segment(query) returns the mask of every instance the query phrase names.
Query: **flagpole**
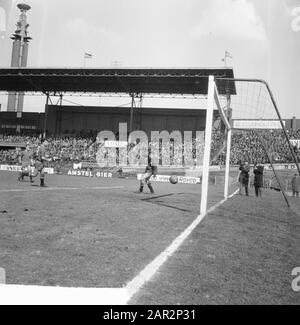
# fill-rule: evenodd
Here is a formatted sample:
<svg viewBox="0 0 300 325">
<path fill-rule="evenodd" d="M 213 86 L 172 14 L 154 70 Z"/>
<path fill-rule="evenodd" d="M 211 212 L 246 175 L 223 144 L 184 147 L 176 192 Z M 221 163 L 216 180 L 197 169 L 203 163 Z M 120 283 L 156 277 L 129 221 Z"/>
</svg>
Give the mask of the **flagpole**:
<svg viewBox="0 0 300 325">
<path fill-rule="evenodd" d="M 91 59 L 92 57 L 92 55 L 86 52 L 84 54 L 84 68 L 86 68 L 86 59 Z"/>
<path fill-rule="evenodd" d="M 227 57 L 225 56 L 225 57 L 222 61 L 224 62 L 224 66 L 226 69 L 227 65 Z"/>
<path fill-rule="evenodd" d="M 233 58 L 229 52 L 227 51 L 225 51 L 225 55 L 223 59 L 222 60 L 224 63 L 225 67 L 227 67 L 227 58 L 233 59 Z"/>
</svg>

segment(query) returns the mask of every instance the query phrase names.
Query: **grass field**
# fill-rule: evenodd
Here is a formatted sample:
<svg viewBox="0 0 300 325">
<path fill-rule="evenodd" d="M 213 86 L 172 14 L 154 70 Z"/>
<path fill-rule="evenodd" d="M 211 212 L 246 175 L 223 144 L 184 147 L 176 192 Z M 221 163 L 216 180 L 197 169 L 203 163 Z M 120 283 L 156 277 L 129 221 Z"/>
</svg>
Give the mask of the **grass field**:
<svg viewBox="0 0 300 325">
<path fill-rule="evenodd" d="M 189 225 L 198 213 L 200 198 L 200 186 L 190 185 L 153 184 L 157 194 L 153 196 L 146 194 L 135 194 L 138 186 L 137 180 L 115 179 L 76 178 L 64 176 L 47 176 L 47 188 L 42 188 L 25 183 L 17 183 L 15 174 L 1 172 L 0 177 L 0 187 L 1 209 L 8 212 L 0 214 L 1 235 L 0 240 L 0 267 L 5 268 L 7 275 L 7 283 L 12 284 L 90 287 L 120 287 L 132 278 L 147 264 L 152 260 L 175 238 Z M 220 200 L 222 195 L 221 191 L 208 203 L 211 205 Z"/>
<path fill-rule="evenodd" d="M 205 218 L 179 250 L 162 268 L 157 276 L 150 282 L 131 300 L 131 304 L 253 304 L 300 304 L 300 294 L 292 291 L 291 285 L 293 278 L 291 274 L 292 270 L 300 264 L 300 215 L 293 211 L 300 211 L 300 202 L 293 198 L 291 202 L 294 210 L 287 210 L 280 193 L 266 191 L 263 199 L 249 198 L 236 196 Z"/>
<path fill-rule="evenodd" d="M 47 188 L 32 187 L 28 182 L 16 183 L 16 174 L 0 172 L 0 266 L 6 270 L 7 284 L 75 287 L 120 288 L 137 276 L 141 270 L 169 246 L 171 242 L 193 222 L 199 213 L 200 195 L 200 185 L 174 185 L 154 182 L 155 195 L 134 193 L 138 188 L 137 180 L 81 178 L 62 176 L 47 176 Z M 299 295 L 291 291 L 291 270 L 300 265 L 300 239 L 299 235 L 300 217 L 296 212 L 300 210 L 299 201 L 292 199 L 293 210 L 287 209 L 280 193 L 267 191 L 263 199 L 249 198 L 237 196 L 230 200 L 206 217 L 179 249 L 161 268 L 157 274 L 131 299 L 130 304 L 161 304 L 262 303 L 299 303 Z M 209 208 L 223 199 L 223 186 L 211 186 L 209 193 Z"/>
</svg>

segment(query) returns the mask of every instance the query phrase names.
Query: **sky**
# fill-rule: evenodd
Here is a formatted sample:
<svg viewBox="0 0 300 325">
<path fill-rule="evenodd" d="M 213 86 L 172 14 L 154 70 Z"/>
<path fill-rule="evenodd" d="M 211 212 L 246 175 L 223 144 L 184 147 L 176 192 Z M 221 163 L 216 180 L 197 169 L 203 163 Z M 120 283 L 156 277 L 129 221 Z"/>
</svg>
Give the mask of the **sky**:
<svg viewBox="0 0 300 325">
<path fill-rule="evenodd" d="M 226 50 L 234 57 L 228 60 L 228 66 L 232 66 L 236 77 L 264 79 L 269 83 L 278 103 L 283 118 L 300 117 L 298 93 L 300 84 L 300 66 L 298 62 L 300 55 L 300 0 L 143 0 L 23 0 L 33 7 L 28 13 L 29 31 L 31 38 L 28 67 L 84 67 L 84 52 L 90 52 L 94 57 L 86 61 L 86 67 L 110 67 L 117 62 L 119 66 L 151 68 L 158 67 L 190 68 L 223 67 L 222 59 Z M 19 1 L 0 0 L 0 67 L 8 67 L 10 62 L 12 42 L 9 38 L 14 31 L 19 12 L 16 5 Z M 43 109 L 40 99 L 27 97 L 25 101 L 25 111 L 35 111 Z M 191 104 L 183 101 L 173 104 L 179 106 Z M 6 23 L 3 19 L 1 8 L 5 9 Z M 5 108 L 5 99 L 2 95 L 0 101 Z M 98 98 L 96 104 L 101 103 Z M 72 101 L 81 101 L 77 98 Z M 131 100 L 121 99 L 126 102 Z"/>
</svg>

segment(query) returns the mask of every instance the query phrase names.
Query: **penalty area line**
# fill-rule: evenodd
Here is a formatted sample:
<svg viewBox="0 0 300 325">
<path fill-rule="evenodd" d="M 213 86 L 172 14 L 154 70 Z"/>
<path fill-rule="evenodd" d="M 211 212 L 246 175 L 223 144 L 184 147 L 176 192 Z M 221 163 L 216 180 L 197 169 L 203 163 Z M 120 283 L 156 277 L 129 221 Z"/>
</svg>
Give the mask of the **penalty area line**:
<svg viewBox="0 0 300 325">
<path fill-rule="evenodd" d="M 107 187 L 80 187 L 74 188 L 76 187 L 71 188 L 63 187 L 47 187 L 41 188 L 38 186 L 35 187 L 37 188 L 30 188 L 30 187 L 22 189 L 12 189 L 0 190 L 0 193 L 19 192 L 26 192 L 30 191 L 35 192 L 39 191 L 40 192 L 48 191 L 67 190 L 102 190 L 119 189 L 123 189 L 124 187 L 125 186 Z"/>
<path fill-rule="evenodd" d="M 156 274 L 161 267 L 178 249 L 189 236 L 193 231 L 202 221 L 207 215 L 211 213 L 226 202 L 229 199 L 233 198 L 240 191 L 237 190 L 227 198 L 224 199 L 209 209 L 207 211 L 205 215 L 200 215 L 173 241 L 169 247 L 168 247 L 158 256 L 151 262 L 132 280 L 126 284 L 125 289 L 126 287 L 128 297 L 127 304 L 140 289 Z"/>
</svg>

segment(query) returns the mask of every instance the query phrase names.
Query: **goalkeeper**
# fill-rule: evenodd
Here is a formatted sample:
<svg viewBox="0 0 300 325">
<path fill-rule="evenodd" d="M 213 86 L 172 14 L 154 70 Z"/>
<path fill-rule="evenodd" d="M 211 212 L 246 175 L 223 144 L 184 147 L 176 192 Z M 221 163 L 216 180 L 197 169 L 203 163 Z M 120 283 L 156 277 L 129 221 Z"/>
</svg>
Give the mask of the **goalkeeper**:
<svg viewBox="0 0 300 325">
<path fill-rule="evenodd" d="M 149 160 L 148 164 L 145 170 L 145 172 L 142 176 L 140 180 L 140 186 L 139 193 L 143 193 L 143 191 L 145 184 L 146 183 L 152 195 L 153 193 L 154 195 L 154 191 L 150 180 L 152 176 L 156 177 L 157 173 L 157 166 L 153 166 L 151 162 L 151 160 Z"/>
</svg>

